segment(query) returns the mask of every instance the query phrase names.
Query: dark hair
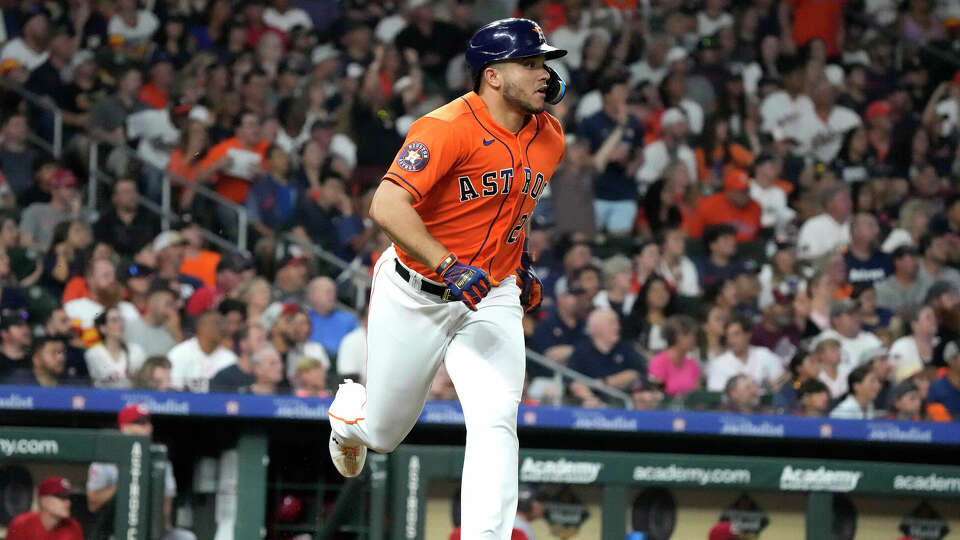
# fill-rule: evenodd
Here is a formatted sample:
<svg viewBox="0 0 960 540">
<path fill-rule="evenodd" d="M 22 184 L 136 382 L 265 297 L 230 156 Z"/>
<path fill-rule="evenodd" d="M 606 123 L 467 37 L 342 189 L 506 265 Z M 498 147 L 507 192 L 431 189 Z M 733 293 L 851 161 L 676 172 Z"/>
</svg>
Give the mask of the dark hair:
<svg viewBox="0 0 960 540">
<path fill-rule="evenodd" d="M 731 326 L 735 324 L 740 326 L 742 330 L 746 333 L 751 333 L 753 328 L 753 323 L 747 318 L 739 314 L 734 314 L 726 323 L 724 327 L 724 333 Z"/>
<path fill-rule="evenodd" d="M 710 246 L 720 238 L 724 236 L 735 236 L 737 231 L 732 225 L 725 223 L 710 225 L 704 230 L 703 239 L 704 244 L 709 250 Z"/>
<path fill-rule="evenodd" d="M 161 355 L 149 356 L 137 371 L 133 378 L 133 383 L 135 388 L 150 388 L 150 380 L 153 373 L 157 368 L 163 368 L 172 369 L 172 365 L 169 359 Z"/>
<path fill-rule="evenodd" d="M 604 74 L 599 81 L 598 87 L 602 95 L 606 96 L 612 91 L 614 87 L 620 84 L 628 84 L 629 77 L 625 71 L 617 69 L 613 69 Z"/>
<path fill-rule="evenodd" d="M 829 389 L 825 383 L 818 379 L 809 379 L 803 382 L 797 389 L 796 394 L 798 399 L 801 399 L 807 395 L 821 393 L 829 393 Z"/>
<path fill-rule="evenodd" d="M 848 388 L 848 393 L 852 396 L 855 392 L 854 386 L 862 383 L 873 370 L 873 363 L 871 362 L 859 366 L 852 371 L 850 373 L 847 378 Z"/>
<path fill-rule="evenodd" d="M 681 314 L 672 316 L 668 318 L 662 330 L 664 339 L 669 347 L 676 345 L 680 336 L 685 335 L 691 335 L 696 333 L 698 326 L 697 321 L 688 315 Z"/>
<path fill-rule="evenodd" d="M 260 122 L 260 115 L 254 111 L 250 109 L 243 109 L 234 119 L 233 126 L 234 130 L 238 129 L 242 126 L 242 122 L 245 116 L 252 115 Z"/>
<path fill-rule="evenodd" d="M 45 348 L 47 344 L 52 343 L 56 343 L 65 344 L 64 340 L 58 336 L 40 336 L 34 340 L 33 346 L 31 350 L 31 358 L 34 357 L 41 352 Z"/>
<path fill-rule="evenodd" d="M 603 278 L 603 273 L 601 269 L 594 265 L 589 264 L 585 266 L 577 269 L 573 271 L 570 281 L 573 283 L 579 283 L 580 280 L 584 273 L 591 272 L 596 273 L 598 278 L 602 284 Z"/>
<path fill-rule="evenodd" d="M 100 329 L 107 324 L 108 313 L 112 310 L 116 311 L 120 313 L 118 306 L 112 306 L 106 308 L 95 317 L 94 322 L 94 327 L 101 338 L 105 338 L 105 333 Z M 121 339 L 121 345 L 126 352 L 127 349 L 125 340 Z"/>
<path fill-rule="evenodd" d="M 220 314 L 225 316 L 232 312 L 239 312 L 246 321 L 246 304 L 239 300 L 232 298 L 227 298 L 222 301 L 217 308 Z"/>
<path fill-rule="evenodd" d="M 811 353 L 803 349 L 799 349 L 792 357 L 789 364 L 788 368 L 792 375 L 796 377 L 799 369 L 802 364 Z"/>
</svg>

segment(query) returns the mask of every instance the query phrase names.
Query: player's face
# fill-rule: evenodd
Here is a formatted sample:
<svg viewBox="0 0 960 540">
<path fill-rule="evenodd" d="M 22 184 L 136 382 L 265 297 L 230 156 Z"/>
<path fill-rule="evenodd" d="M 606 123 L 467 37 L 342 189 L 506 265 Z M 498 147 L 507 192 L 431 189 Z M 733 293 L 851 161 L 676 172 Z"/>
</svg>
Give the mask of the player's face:
<svg viewBox="0 0 960 540">
<path fill-rule="evenodd" d="M 549 75 L 544 66 L 545 56 L 538 56 L 502 63 L 499 70 L 504 80 L 503 89 L 503 97 L 510 104 L 528 114 L 536 114 L 544 111 L 546 101 L 546 85 Z"/>
<path fill-rule="evenodd" d="M 39 501 L 40 508 L 54 517 L 58 519 L 64 519 L 70 517 L 71 501 L 65 494 L 61 496 L 56 496 L 50 495 L 42 497 Z"/>
</svg>

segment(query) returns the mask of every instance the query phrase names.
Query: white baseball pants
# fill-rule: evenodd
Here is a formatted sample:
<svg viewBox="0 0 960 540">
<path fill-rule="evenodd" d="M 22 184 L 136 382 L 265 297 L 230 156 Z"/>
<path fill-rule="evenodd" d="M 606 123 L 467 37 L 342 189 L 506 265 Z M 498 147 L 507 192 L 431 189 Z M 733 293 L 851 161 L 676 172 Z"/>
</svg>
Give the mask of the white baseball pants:
<svg viewBox="0 0 960 540">
<path fill-rule="evenodd" d="M 331 419 L 332 427 L 347 445 L 361 443 L 380 453 L 391 452 L 412 429 L 423 408 L 428 391 L 441 362 L 445 364 L 462 406 L 467 431 L 461 493 L 461 537 L 465 540 L 509 540 L 516 512 L 518 481 L 518 442 L 516 424 L 525 371 L 525 350 L 519 289 L 513 276 L 492 288 L 474 313 L 461 302 L 441 302 L 438 297 L 417 290 L 419 275 L 411 274 L 412 285 L 395 271 L 396 252 L 391 248 L 384 252 L 376 265 L 368 317 L 368 345 L 366 375 L 366 402 L 359 415 L 363 420 L 350 424 Z"/>
</svg>

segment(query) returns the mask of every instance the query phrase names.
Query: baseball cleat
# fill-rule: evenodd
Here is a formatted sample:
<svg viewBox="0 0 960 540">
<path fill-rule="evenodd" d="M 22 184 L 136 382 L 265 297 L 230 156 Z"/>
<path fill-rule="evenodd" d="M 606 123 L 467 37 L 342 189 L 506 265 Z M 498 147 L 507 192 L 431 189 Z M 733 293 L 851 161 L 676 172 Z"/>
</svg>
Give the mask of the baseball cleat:
<svg viewBox="0 0 960 540">
<path fill-rule="evenodd" d="M 365 387 L 347 378 L 344 383 L 340 384 L 334 400 L 331 404 L 328 413 L 331 424 L 331 435 L 329 443 L 329 449 L 332 461 L 342 476 L 350 478 L 359 475 L 364 465 L 368 449 L 363 445 L 351 446 L 342 443 L 346 439 L 344 431 L 348 425 L 364 420 L 361 412 L 366 399 Z"/>
<path fill-rule="evenodd" d="M 362 471 L 367 453 L 367 449 L 364 445 L 352 446 L 344 446 L 338 440 L 335 434 L 331 431 L 329 442 L 329 450 L 332 461 L 339 473 L 346 478 L 350 478 L 358 476 Z"/>
</svg>

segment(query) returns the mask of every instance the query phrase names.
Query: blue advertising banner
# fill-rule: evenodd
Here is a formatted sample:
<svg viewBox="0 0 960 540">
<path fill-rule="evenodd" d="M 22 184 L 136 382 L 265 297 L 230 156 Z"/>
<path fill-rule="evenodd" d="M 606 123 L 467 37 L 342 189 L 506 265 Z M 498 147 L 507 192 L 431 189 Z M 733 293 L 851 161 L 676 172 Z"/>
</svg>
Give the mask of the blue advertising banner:
<svg viewBox="0 0 960 540">
<path fill-rule="evenodd" d="M 912 422 L 885 420 L 866 421 L 767 415 L 743 415 L 724 413 L 673 411 L 637 411 L 617 409 L 591 409 L 521 405 L 517 425 L 527 427 L 603 431 L 677 433 L 784 438 L 828 439 L 930 444 L 960 445 L 960 427 L 955 423 Z M 155 415 L 181 415 L 326 421 L 331 398 L 301 398 L 290 396 L 266 396 L 227 394 L 201 394 L 136 390 L 108 390 L 85 388 L 52 388 L 0 385 L 0 410 L 11 410 L 115 412 L 129 403 L 145 403 Z M 463 424 L 463 414 L 459 404 L 448 402 L 431 402 L 426 404 L 419 421 L 428 424 Z"/>
</svg>

